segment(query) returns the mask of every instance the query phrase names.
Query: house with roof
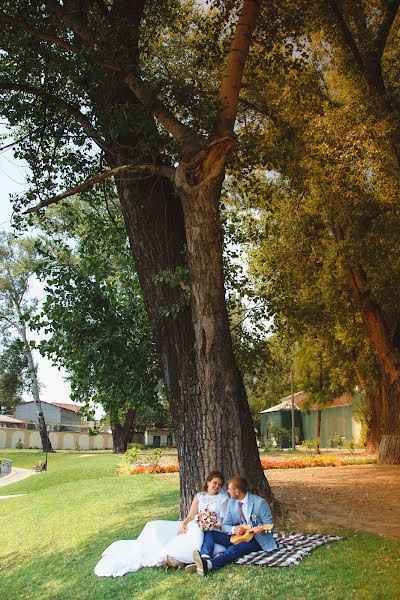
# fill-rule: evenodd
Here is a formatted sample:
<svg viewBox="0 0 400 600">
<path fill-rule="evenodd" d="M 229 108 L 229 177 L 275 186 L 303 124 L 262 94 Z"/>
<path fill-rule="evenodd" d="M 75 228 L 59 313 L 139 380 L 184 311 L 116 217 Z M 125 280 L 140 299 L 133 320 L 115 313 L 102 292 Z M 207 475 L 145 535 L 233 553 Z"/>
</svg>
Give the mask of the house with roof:
<svg viewBox="0 0 400 600">
<path fill-rule="evenodd" d="M 162 427 L 156 427 L 155 425 L 146 429 L 144 433 L 144 444 L 149 446 L 158 447 L 176 447 L 175 439 L 173 434 L 168 428 Z"/>
<path fill-rule="evenodd" d="M 296 443 L 300 443 L 305 439 L 314 440 L 317 435 L 317 426 L 318 410 L 321 410 L 321 422 L 320 443 L 321 447 L 329 447 L 333 439 L 341 438 L 344 443 L 353 442 L 357 444 L 361 437 L 361 423 L 354 418 L 355 409 L 361 394 L 354 396 L 346 394 L 334 399 L 328 406 L 322 408 L 315 404 L 309 404 L 309 393 L 302 391 L 294 394 L 295 429 Z M 281 399 L 278 404 L 268 409 L 261 411 L 261 432 L 262 438 L 271 439 L 271 431 L 276 426 L 282 427 L 291 432 L 292 414 L 292 397 L 288 396 Z M 282 447 L 291 447 L 291 441 L 283 441 Z"/>
<path fill-rule="evenodd" d="M 52 403 L 41 401 L 42 408 L 47 427 L 49 431 L 81 431 L 81 416 L 79 413 L 81 407 L 79 405 L 70 403 Z M 15 418 L 25 422 L 29 426 L 37 426 L 36 407 L 34 400 L 16 405 L 14 415 Z"/>
<path fill-rule="evenodd" d="M 22 429 L 26 428 L 26 424 L 25 421 L 23 421 L 9 415 L 6 415 L 0 414 L 0 428 L 5 428 Z"/>
</svg>

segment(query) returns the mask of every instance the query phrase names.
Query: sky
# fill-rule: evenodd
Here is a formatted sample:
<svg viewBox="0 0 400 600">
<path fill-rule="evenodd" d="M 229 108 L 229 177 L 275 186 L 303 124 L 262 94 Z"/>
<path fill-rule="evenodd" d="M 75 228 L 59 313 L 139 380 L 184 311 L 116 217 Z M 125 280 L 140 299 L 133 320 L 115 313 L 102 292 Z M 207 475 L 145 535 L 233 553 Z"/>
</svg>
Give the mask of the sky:
<svg viewBox="0 0 400 600">
<path fill-rule="evenodd" d="M 21 193 L 27 188 L 26 179 L 27 169 L 24 164 L 14 158 L 12 150 L 7 150 L 0 153 L 0 227 L 2 231 L 7 231 L 11 230 L 11 222 L 12 208 L 10 200 L 10 194 Z M 41 385 L 41 399 L 46 402 L 71 402 L 70 397 L 70 387 L 65 378 L 66 374 L 65 371 L 60 371 L 51 364 L 49 360 L 43 357 L 35 350 L 35 360 L 38 365 L 38 374 Z M 32 282 L 32 295 L 42 299 L 44 295 L 42 286 L 38 280 Z M 30 339 L 38 339 L 41 337 L 35 332 L 30 332 Z M 0 147 L 6 145 L 10 141 L 4 140 L 0 140 Z M 0 125 L 0 136 L 5 130 L 4 126 Z M 24 400 L 30 400 L 29 396 L 25 395 Z"/>
</svg>

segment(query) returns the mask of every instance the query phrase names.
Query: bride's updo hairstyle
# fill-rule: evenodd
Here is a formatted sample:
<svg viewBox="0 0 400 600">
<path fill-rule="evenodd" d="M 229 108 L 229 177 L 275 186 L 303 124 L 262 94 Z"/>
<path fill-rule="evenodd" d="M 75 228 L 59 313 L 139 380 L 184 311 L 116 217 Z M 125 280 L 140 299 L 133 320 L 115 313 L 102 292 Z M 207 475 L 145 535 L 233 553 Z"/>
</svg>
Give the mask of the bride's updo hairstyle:
<svg viewBox="0 0 400 600">
<path fill-rule="evenodd" d="M 202 489 L 205 493 L 208 489 L 207 485 L 212 479 L 217 478 L 221 480 L 223 486 L 225 482 L 225 480 L 224 476 L 221 471 L 217 470 L 212 470 L 206 477 L 205 482 Z"/>
</svg>

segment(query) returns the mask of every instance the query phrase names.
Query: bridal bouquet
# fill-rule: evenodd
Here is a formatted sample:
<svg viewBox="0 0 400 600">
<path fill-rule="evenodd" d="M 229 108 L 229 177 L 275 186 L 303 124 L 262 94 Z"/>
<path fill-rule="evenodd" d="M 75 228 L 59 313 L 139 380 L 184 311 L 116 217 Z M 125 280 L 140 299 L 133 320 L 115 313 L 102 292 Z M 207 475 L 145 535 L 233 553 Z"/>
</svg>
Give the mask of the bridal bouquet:
<svg viewBox="0 0 400 600">
<path fill-rule="evenodd" d="M 197 513 L 194 519 L 198 526 L 204 531 L 210 530 L 217 524 L 218 520 L 216 513 L 208 509 L 205 509 L 201 512 Z"/>
</svg>

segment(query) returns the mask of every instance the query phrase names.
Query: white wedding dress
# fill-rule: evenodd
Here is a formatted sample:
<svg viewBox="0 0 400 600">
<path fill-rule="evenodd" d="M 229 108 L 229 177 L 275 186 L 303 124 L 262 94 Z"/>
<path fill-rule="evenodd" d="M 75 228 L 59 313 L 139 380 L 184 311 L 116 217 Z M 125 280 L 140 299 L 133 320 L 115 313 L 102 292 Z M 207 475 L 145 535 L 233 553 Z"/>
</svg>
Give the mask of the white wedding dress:
<svg viewBox="0 0 400 600">
<path fill-rule="evenodd" d="M 162 565 L 167 555 L 188 564 L 193 562 L 192 555 L 195 549 L 200 550 L 203 539 L 203 532 L 193 520 L 188 523 L 188 533 L 177 535 L 182 521 L 172 521 L 158 520 L 147 523 L 136 540 L 122 540 L 114 542 L 103 552 L 102 557 L 96 566 L 94 572 L 98 577 L 119 577 L 129 572 L 133 572 L 144 567 L 156 567 Z M 199 503 L 198 511 L 202 513 L 206 508 L 217 513 L 219 523 L 222 521 L 227 504 L 228 497 L 222 492 L 216 495 L 210 495 L 205 492 L 199 492 L 197 496 Z M 216 546 L 215 553 L 224 550 L 224 548 Z"/>
</svg>

